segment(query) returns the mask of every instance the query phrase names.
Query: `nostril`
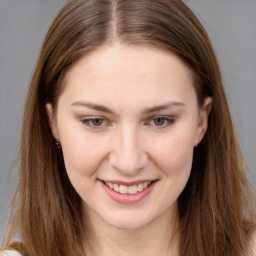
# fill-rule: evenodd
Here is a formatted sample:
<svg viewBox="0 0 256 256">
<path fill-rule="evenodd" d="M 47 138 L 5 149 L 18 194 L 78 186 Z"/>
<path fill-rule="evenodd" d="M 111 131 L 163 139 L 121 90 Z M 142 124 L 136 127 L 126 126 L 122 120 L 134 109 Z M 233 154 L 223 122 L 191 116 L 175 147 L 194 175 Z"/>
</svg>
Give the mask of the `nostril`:
<svg viewBox="0 0 256 256">
<path fill-rule="evenodd" d="M 146 155 L 142 152 L 136 152 L 132 154 L 125 154 L 121 152 L 113 152 L 109 155 L 108 160 L 111 166 L 115 169 L 121 172 L 128 174 L 134 174 L 139 171 L 140 171 L 147 166 L 148 162 L 148 160 L 147 155 Z"/>
</svg>

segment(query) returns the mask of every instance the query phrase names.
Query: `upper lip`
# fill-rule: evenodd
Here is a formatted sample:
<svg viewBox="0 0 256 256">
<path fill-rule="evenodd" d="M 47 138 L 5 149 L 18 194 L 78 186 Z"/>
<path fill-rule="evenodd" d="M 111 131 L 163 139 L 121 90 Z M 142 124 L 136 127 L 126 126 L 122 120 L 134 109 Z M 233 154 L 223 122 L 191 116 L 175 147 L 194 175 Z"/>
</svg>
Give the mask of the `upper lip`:
<svg viewBox="0 0 256 256">
<path fill-rule="evenodd" d="M 156 180 L 157 179 L 147 179 L 143 180 L 138 180 L 130 182 L 127 182 L 119 180 L 101 180 L 104 181 L 102 182 L 115 184 L 128 186 L 136 185 L 146 182 L 152 182 Z"/>
</svg>

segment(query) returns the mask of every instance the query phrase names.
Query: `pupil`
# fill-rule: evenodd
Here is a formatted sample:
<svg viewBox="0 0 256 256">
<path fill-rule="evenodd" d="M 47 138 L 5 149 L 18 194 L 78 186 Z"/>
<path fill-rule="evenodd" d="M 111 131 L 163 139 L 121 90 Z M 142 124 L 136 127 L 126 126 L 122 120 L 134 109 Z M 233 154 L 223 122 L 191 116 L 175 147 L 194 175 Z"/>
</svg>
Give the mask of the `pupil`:
<svg viewBox="0 0 256 256">
<path fill-rule="evenodd" d="M 98 126 L 102 124 L 102 120 L 100 119 L 94 119 L 93 121 L 94 125 Z"/>
<path fill-rule="evenodd" d="M 164 123 L 164 119 L 162 118 L 158 118 L 155 120 L 155 124 L 158 125 L 163 125 Z"/>
</svg>

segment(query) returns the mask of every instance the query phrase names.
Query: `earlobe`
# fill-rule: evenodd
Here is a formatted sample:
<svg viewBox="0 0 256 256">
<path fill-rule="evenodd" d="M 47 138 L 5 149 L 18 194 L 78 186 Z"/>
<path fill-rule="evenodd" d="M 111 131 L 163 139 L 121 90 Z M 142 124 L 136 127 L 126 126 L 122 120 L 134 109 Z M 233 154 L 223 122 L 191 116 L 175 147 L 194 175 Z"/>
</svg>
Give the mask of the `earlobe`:
<svg viewBox="0 0 256 256">
<path fill-rule="evenodd" d="M 47 114 L 48 118 L 49 125 L 51 129 L 53 136 L 58 142 L 59 140 L 59 136 L 58 131 L 56 126 L 56 122 L 53 111 L 53 107 L 51 103 L 47 103 L 45 107 L 46 107 Z"/>
<path fill-rule="evenodd" d="M 212 103 L 213 105 L 212 97 L 207 97 L 206 99 L 205 97 L 204 103 L 201 109 L 200 108 L 200 113 L 198 125 L 196 135 L 194 146 L 196 146 L 200 143 L 204 136 L 208 128 L 208 118 L 210 113 L 212 109 Z"/>
</svg>

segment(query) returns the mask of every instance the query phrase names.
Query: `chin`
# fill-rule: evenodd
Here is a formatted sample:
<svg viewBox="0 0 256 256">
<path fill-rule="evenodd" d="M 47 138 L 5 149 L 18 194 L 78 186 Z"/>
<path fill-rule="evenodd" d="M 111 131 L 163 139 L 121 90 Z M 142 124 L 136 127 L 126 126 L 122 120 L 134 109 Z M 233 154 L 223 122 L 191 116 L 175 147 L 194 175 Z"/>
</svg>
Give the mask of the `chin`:
<svg viewBox="0 0 256 256">
<path fill-rule="evenodd" d="M 107 224 L 115 228 L 123 230 L 137 230 L 142 228 L 150 224 L 153 220 L 154 219 L 149 216 L 148 216 L 145 214 L 136 214 L 118 213 L 120 214 L 111 215 L 110 218 L 104 220 Z"/>
<path fill-rule="evenodd" d="M 117 229 L 124 230 L 136 230 L 140 229 L 144 227 L 148 224 L 147 222 L 135 221 L 134 223 L 134 220 L 129 220 L 131 221 L 124 221 L 112 223 L 110 223 L 108 224 Z"/>
</svg>

